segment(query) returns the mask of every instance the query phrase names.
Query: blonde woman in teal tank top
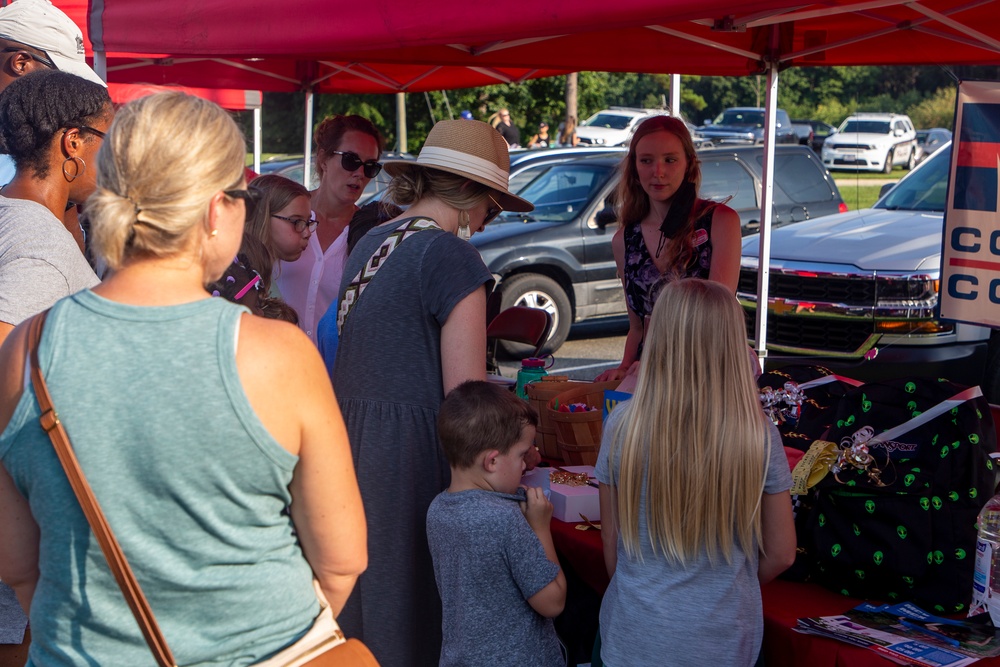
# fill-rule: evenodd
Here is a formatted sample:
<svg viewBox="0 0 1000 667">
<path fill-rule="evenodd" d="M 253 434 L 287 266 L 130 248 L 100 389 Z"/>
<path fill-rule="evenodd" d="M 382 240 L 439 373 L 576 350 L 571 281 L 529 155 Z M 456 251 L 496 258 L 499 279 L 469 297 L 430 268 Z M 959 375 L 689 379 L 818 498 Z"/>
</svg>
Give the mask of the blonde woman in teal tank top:
<svg viewBox="0 0 1000 667">
<path fill-rule="evenodd" d="M 162 93 L 132 103 L 119 112 L 97 157 L 98 191 L 88 202 L 94 246 L 113 272 L 102 284 L 59 301 L 50 311 L 39 348 L 41 367 L 84 471 L 138 579 L 179 665 L 251 665 L 292 644 L 310 628 L 320 608 L 312 583 L 316 578 L 336 614 L 367 564 L 365 522 L 346 433 L 325 368 L 312 343 L 292 324 L 253 317 L 244 308 L 210 296 L 203 286 L 219 277 L 238 251 L 249 197 L 243 172 L 245 145 L 232 119 L 214 104 L 178 93 Z M 96 543 L 37 418 L 39 410 L 25 372 L 25 326 L 15 328 L 0 352 L 0 578 L 13 587 L 30 618 L 32 635 L 28 666 L 153 665 L 152 657 Z"/>
</svg>

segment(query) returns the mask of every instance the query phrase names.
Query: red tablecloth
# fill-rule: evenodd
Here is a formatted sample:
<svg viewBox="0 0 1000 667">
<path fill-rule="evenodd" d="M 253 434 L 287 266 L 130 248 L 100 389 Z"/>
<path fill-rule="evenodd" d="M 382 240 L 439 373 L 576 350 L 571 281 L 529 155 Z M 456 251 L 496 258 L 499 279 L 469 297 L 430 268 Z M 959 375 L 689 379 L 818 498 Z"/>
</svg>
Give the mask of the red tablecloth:
<svg viewBox="0 0 1000 667">
<path fill-rule="evenodd" d="M 835 615 L 860 604 L 861 600 L 845 597 L 814 584 L 776 580 L 762 587 L 762 598 L 765 627 L 764 650 L 767 667 L 883 667 L 894 664 L 870 651 L 833 640 L 799 633 L 793 630 L 798 618 Z M 600 532 L 595 530 L 577 531 L 576 524 L 566 523 L 553 519 L 552 532 L 555 545 L 560 557 L 592 588 L 602 594 L 606 590 L 609 580 L 604 563 Z M 1000 657 L 975 663 L 984 667 L 1000 667 Z"/>
</svg>

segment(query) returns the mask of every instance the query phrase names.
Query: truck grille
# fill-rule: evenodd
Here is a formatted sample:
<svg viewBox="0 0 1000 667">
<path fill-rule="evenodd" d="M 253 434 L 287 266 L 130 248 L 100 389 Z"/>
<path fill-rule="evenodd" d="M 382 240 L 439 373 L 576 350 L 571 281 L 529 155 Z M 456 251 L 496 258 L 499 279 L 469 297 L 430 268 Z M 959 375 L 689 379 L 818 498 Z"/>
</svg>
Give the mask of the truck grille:
<svg viewBox="0 0 1000 667">
<path fill-rule="evenodd" d="M 769 345 L 815 350 L 830 353 L 853 353 L 862 347 L 872 333 L 872 320 L 843 321 L 795 316 L 780 316 L 772 313 L 768 315 L 767 341 Z M 748 340 L 755 339 L 755 310 L 744 309 Z"/>
<path fill-rule="evenodd" d="M 836 277 L 801 276 L 780 273 L 771 271 L 769 283 L 769 298 L 778 298 L 790 300 L 823 302 L 870 308 L 876 303 L 875 281 Z M 743 269 L 740 274 L 738 292 L 748 294 L 757 294 L 757 271 Z"/>
</svg>

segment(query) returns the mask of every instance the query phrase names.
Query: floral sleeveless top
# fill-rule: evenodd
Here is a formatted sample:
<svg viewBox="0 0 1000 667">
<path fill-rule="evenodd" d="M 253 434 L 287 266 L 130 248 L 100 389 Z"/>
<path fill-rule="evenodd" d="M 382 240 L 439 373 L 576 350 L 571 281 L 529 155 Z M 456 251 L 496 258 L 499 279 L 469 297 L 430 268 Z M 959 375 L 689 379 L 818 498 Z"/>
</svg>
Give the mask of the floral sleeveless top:
<svg viewBox="0 0 1000 667">
<path fill-rule="evenodd" d="M 626 226 L 623 231 L 625 247 L 624 264 L 624 292 L 629 309 L 644 319 L 650 315 L 660 291 L 672 278 L 671 273 L 660 273 L 648 251 L 639 224 L 632 223 Z M 711 224 L 715 207 L 710 205 L 694 223 L 694 253 L 688 265 L 680 274 L 683 278 L 709 278 L 712 254 L 711 233 Z"/>
</svg>

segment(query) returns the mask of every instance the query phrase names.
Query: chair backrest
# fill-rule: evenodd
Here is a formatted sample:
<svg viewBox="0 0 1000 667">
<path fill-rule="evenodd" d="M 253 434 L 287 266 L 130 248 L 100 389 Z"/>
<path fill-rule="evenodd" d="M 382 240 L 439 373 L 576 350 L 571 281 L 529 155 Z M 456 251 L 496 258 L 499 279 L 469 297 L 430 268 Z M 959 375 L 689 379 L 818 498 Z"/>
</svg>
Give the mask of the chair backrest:
<svg viewBox="0 0 1000 667">
<path fill-rule="evenodd" d="M 537 356 L 547 340 L 551 324 L 551 318 L 548 312 L 540 309 L 521 306 L 513 306 L 502 311 L 488 324 L 486 333 L 487 339 L 511 341 L 536 346 L 533 356 Z"/>
</svg>

